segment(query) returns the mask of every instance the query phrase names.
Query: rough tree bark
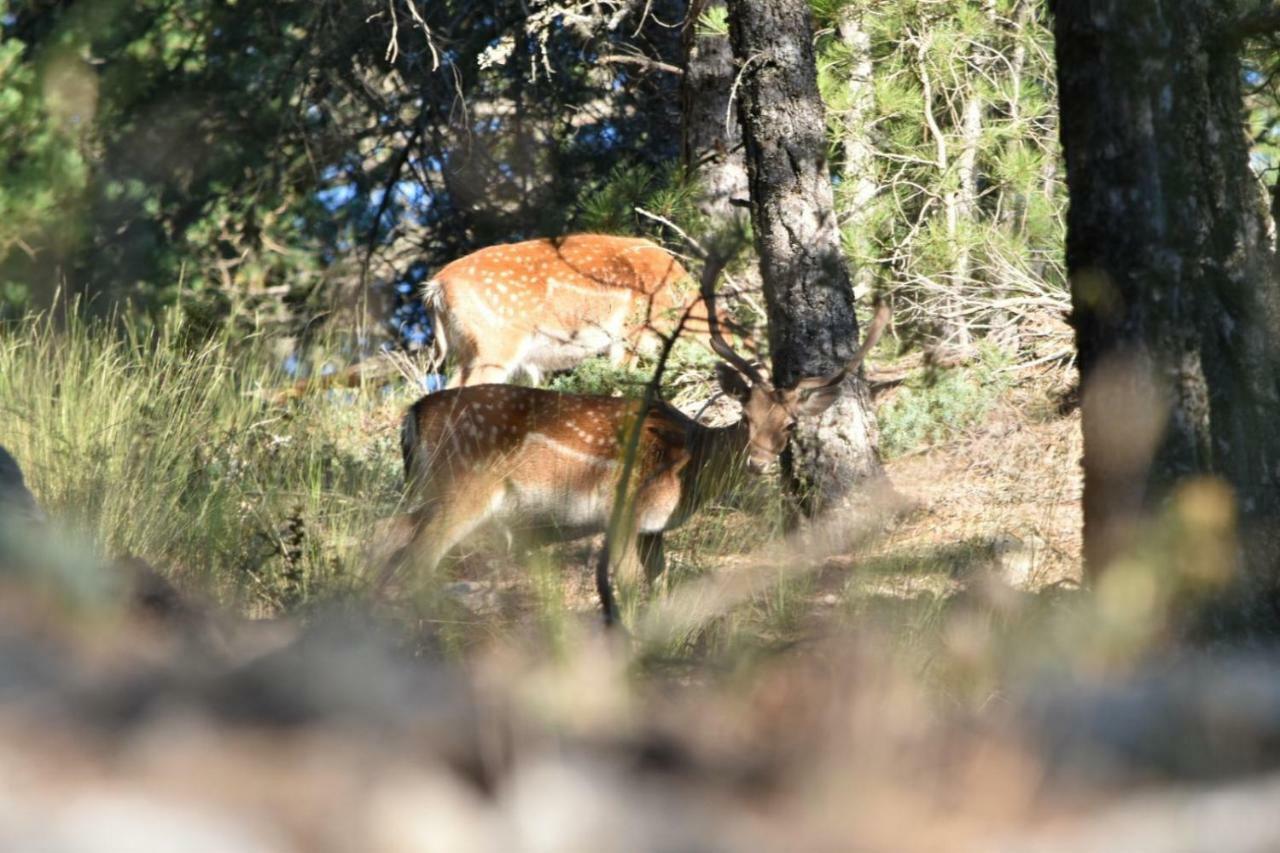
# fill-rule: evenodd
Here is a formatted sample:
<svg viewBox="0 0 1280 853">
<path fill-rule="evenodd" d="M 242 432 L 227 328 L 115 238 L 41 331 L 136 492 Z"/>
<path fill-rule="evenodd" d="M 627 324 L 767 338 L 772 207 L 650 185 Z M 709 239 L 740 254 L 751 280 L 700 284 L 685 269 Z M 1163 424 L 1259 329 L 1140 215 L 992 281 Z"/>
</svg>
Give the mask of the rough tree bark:
<svg viewBox="0 0 1280 853">
<path fill-rule="evenodd" d="M 1256 181 L 1250 173 L 1242 119 L 1241 67 L 1237 47 L 1228 36 L 1234 3 L 1212 0 L 1058 0 L 1055 23 L 1063 142 L 1071 201 L 1067 253 L 1083 391 L 1085 556 L 1087 576 L 1094 579 L 1135 544 L 1136 531 L 1185 481 L 1208 475 L 1231 486 L 1239 512 L 1251 619 L 1275 624 L 1280 503 L 1280 407 L 1274 346 L 1276 285 Z M 1165 420 L 1143 411 L 1167 406 Z M 1151 436 L 1146 454 L 1140 446 L 1144 430 Z"/>
<path fill-rule="evenodd" d="M 686 171 L 697 178 L 702 191 L 697 204 L 699 211 L 710 219 L 717 229 L 727 224 L 740 228 L 746 224 L 747 210 L 731 202 L 748 200 L 748 180 L 739 118 L 730 108 L 730 95 L 736 73 L 729 39 L 723 34 L 699 29 L 699 19 L 708 10 L 723 8 L 723 0 L 695 0 L 690 4 L 684 35 L 684 74 L 681 81 L 682 131 L 682 159 Z"/>
<path fill-rule="evenodd" d="M 739 66 L 738 109 L 744 132 L 755 243 L 760 256 L 775 380 L 780 384 L 830 371 L 851 357 L 859 342 L 851 280 L 842 255 L 826 155 L 825 115 L 817 87 L 812 28 L 807 0 L 729 0 L 731 43 Z M 809 514 L 847 498 L 858 481 L 881 472 L 875 448 L 875 432 L 864 381 L 851 376 L 841 397 L 818 422 L 801 424 L 783 465 L 802 509 Z"/>
</svg>

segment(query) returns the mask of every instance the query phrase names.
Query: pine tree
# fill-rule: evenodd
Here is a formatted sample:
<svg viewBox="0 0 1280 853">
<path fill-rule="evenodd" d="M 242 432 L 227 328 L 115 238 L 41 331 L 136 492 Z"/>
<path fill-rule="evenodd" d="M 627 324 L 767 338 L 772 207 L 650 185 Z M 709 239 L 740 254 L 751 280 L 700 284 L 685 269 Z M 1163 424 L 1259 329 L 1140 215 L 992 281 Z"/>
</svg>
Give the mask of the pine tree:
<svg viewBox="0 0 1280 853">
<path fill-rule="evenodd" d="M 807 376 L 825 375 L 849 359 L 859 344 L 850 275 L 842 255 L 827 157 L 825 109 L 818 92 L 810 11 L 806 0 L 731 0 L 729 10 L 733 50 L 741 70 L 739 111 L 746 145 L 755 244 L 760 257 L 775 381 L 785 385 Z M 836 403 L 815 423 L 800 425 L 784 462 L 792 489 L 808 512 L 830 506 L 846 498 L 860 482 L 880 472 L 865 382 L 853 375 Z"/>
</svg>

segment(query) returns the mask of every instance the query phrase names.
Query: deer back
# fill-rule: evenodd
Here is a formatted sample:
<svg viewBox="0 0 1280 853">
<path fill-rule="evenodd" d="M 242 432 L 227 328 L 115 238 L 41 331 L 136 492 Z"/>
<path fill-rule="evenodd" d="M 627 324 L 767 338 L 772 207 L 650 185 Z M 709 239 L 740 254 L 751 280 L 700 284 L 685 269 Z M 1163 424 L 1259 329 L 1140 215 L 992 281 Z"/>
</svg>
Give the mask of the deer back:
<svg viewBox="0 0 1280 853">
<path fill-rule="evenodd" d="M 658 336 L 670 333 L 688 309 L 690 331 L 706 332 L 706 311 L 686 270 L 670 253 L 646 239 L 580 233 L 556 240 L 544 239 L 487 247 L 445 266 L 427 285 L 423 294 L 435 320 L 435 330 L 445 349 L 454 353 L 459 369 L 453 385 L 504 381 L 518 369 L 536 378 L 541 371 L 570 368 L 591 356 L 607 353 L 616 360 L 631 349 L 651 346 Z"/>
<path fill-rule="evenodd" d="M 635 515 L 642 529 L 663 529 L 681 498 L 681 472 L 689 461 L 692 421 L 660 403 L 641 415 L 640 401 L 598 396 L 576 395 L 510 385 L 481 385 L 443 391 L 423 397 L 407 412 L 403 432 L 406 482 L 423 503 L 447 503 L 481 495 L 488 512 L 506 520 L 538 526 L 559 525 L 573 532 L 599 532 L 607 524 L 627 448 L 626 443 L 638 417 L 643 417 L 633 464 Z"/>
<path fill-rule="evenodd" d="M 683 267 L 667 251 L 647 240 L 601 235 L 571 235 L 559 240 L 541 239 L 487 247 L 448 264 L 436 275 L 445 308 L 469 326 L 480 327 L 487 322 L 510 330 L 539 328 L 567 332 L 592 321 L 606 322 L 620 304 L 628 308 L 654 299 L 663 310 L 676 302 L 664 296 L 672 284 L 688 277 Z"/>
</svg>

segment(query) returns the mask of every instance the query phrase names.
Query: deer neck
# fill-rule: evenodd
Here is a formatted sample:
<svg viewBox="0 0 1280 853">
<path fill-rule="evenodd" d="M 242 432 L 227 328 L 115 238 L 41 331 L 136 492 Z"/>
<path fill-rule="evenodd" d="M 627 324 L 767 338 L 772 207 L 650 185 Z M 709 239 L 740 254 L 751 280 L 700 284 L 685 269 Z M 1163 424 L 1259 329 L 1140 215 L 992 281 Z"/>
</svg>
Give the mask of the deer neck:
<svg viewBox="0 0 1280 853">
<path fill-rule="evenodd" d="M 693 479 L 689 493 L 695 507 L 719 497 L 732 488 L 742 479 L 749 434 L 746 420 L 741 420 L 731 425 L 717 428 L 701 427 L 695 432 L 691 446 L 692 460 L 687 470 Z"/>
</svg>

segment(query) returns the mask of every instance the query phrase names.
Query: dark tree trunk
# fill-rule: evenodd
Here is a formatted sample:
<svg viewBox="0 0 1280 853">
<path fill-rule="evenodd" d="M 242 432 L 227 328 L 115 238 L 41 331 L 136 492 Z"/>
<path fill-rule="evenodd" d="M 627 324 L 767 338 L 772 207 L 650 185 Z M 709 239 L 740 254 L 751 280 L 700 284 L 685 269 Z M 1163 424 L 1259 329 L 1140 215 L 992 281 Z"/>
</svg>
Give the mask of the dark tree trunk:
<svg viewBox="0 0 1280 853">
<path fill-rule="evenodd" d="M 730 108 L 730 94 L 736 73 L 729 39 L 722 33 L 700 31 L 698 22 L 703 13 L 712 8 L 723 8 L 723 0 L 694 0 L 690 6 L 684 37 L 685 60 L 681 88 L 682 120 L 682 156 L 685 170 L 697 180 L 702 191 L 698 203 L 699 211 L 710 219 L 716 231 L 727 225 L 740 227 L 746 224 L 747 212 L 744 207 L 733 205 L 732 201 L 746 202 L 749 194 L 747 174 L 739 118 Z"/>
<path fill-rule="evenodd" d="M 744 132 L 755 243 L 760 259 L 776 383 L 785 386 L 802 377 L 825 374 L 850 358 L 859 344 L 851 281 L 842 255 L 827 161 L 824 107 L 818 92 L 808 0 L 729 0 L 730 28 L 734 54 L 741 72 L 738 109 Z M 793 489 L 808 513 L 847 497 L 859 481 L 881 472 L 875 448 L 875 429 L 864 381 L 851 376 L 841 397 L 817 423 L 801 424 L 785 463 Z"/>
<path fill-rule="evenodd" d="M 1133 547 L 1142 522 L 1174 500 L 1188 481 L 1209 475 L 1232 487 L 1238 508 L 1252 600 L 1264 608 L 1273 605 L 1280 494 L 1280 421 L 1273 342 L 1275 285 L 1258 186 L 1248 167 L 1238 49 L 1226 36 L 1232 4 L 1221 0 L 1058 0 L 1056 14 L 1062 135 L 1071 201 L 1067 253 L 1083 392 L 1085 553 L 1087 577 L 1094 578 Z"/>
</svg>

